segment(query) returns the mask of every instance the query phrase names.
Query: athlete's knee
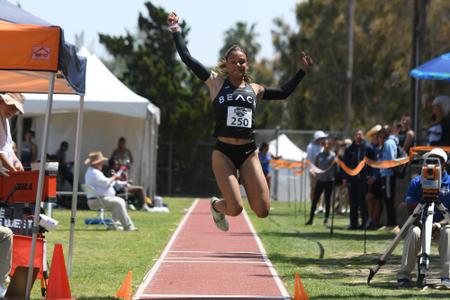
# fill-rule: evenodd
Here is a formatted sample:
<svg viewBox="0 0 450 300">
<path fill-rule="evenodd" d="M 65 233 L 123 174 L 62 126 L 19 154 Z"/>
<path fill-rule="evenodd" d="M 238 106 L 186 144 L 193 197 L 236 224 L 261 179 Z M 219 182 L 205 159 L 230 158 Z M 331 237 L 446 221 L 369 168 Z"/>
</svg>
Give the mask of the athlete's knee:
<svg viewBox="0 0 450 300">
<path fill-rule="evenodd" d="M 264 209 L 260 209 L 256 211 L 255 210 L 255 214 L 260 218 L 264 218 L 268 217 L 270 209 L 268 208 L 262 208 Z"/>
<path fill-rule="evenodd" d="M 241 214 L 243 209 L 243 206 L 239 205 L 235 205 L 231 207 L 229 207 L 228 214 L 231 216 L 237 216 Z"/>
</svg>

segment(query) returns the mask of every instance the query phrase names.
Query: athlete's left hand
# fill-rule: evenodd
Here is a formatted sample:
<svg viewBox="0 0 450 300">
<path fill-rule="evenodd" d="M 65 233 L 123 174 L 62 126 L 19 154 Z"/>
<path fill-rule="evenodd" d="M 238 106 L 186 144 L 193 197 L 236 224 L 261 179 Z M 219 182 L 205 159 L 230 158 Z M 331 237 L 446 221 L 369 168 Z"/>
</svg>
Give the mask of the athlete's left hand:
<svg viewBox="0 0 450 300">
<path fill-rule="evenodd" d="M 312 66 L 313 62 L 311 58 L 307 53 L 308 52 L 302 51 L 301 54 L 301 59 L 303 67 L 303 68 L 306 73 L 309 72 L 309 71 Z"/>
</svg>

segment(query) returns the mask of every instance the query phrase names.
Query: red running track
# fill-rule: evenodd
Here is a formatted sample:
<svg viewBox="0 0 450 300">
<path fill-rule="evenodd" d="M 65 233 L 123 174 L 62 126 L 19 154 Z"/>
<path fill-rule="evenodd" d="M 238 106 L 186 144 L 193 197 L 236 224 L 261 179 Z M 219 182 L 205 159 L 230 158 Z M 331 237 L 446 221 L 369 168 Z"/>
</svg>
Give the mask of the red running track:
<svg viewBox="0 0 450 300">
<path fill-rule="evenodd" d="M 230 225 L 230 230 L 225 233 L 216 228 L 210 213 L 209 202 L 204 199 L 195 201 L 183 219 L 160 257 L 152 268 L 146 275 L 143 282 L 132 299 L 278 299 L 291 299 L 267 256 L 263 246 L 252 225 L 245 211 L 238 217 L 228 218 Z"/>
</svg>

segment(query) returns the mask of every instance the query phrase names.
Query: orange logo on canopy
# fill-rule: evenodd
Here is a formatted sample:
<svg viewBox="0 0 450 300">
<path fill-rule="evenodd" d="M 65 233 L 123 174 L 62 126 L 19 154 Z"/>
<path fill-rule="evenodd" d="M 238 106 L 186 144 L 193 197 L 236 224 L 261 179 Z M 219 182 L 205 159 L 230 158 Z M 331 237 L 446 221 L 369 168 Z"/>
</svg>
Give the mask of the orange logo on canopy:
<svg viewBox="0 0 450 300">
<path fill-rule="evenodd" d="M 50 55 L 51 55 L 49 47 L 37 46 L 39 47 L 33 47 L 32 55 L 32 59 L 35 60 L 50 60 Z"/>
</svg>

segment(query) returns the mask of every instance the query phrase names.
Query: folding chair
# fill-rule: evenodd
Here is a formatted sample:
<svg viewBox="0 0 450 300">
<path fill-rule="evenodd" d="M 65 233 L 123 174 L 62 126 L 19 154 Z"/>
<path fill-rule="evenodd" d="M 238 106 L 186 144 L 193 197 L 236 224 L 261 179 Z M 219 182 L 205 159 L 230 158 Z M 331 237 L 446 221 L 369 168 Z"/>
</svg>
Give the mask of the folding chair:
<svg viewBox="0 0 450 300">
<path fill-rule="evenodd" d="M 23 297 L 19 297 L 19 295 L 25 295 L 26 276 L 29 264 L 29 259 L 31 248 L 32 237 L 14 234 L 13 239 L 12 267 L 10 274 L 15 281 L 13 287 L 10 286 L 7 293 L 8 299 L 24 299 Z M 33 283 L 37 277 L 41 282 L 41 290 L 42 296 L 45 296 L 47 283 L 48 273 L 47 274 L 46 242 L 44 238 L 38 237 L 36 241 L 36 245 L 35 256 L 33 264 Z M 25 277 L 25 283 L 23 280 Z"/>
<path fill-rule="evenodd" d="M 81 185 L 81 186 L 84 192 L 88 193 L 86 194 L 94 195 L 96 199 L 97 199 L 100 207 L 95 209 L 89 208 L 93 210 L 98 210 L 98 211 L 97 215 L 93 218 L 89 218 L 84 220 L 85 225 L 102 225 L 107 229 L 111 228 L 112 227 L 116 230 L 117 230 L 117 226 L 113 219 L 112 218 L 107 218 L 105 217 L 106 213 L 104 206 L 104 202 L 101 196 L 96 192 L 94 188 L 88 185 L 84 184 Z"/>
</svg>

